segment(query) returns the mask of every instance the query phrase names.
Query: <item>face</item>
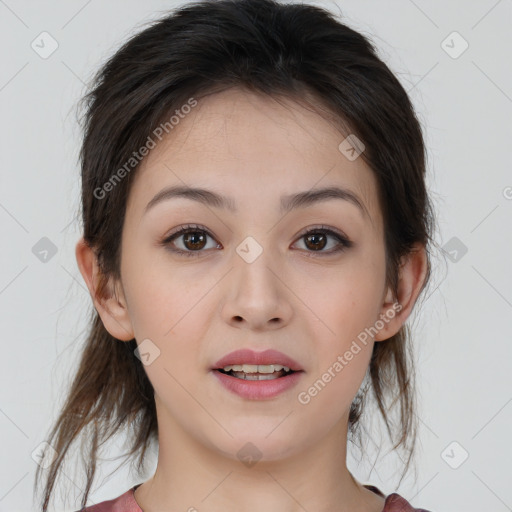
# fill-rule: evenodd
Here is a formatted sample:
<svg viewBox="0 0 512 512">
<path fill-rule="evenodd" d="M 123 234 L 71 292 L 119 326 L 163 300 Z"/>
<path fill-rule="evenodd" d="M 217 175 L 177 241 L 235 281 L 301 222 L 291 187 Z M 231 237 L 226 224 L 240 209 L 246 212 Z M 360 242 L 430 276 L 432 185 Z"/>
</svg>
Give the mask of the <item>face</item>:
<svg viewBox="0 0 512 512">
<path fill-rule="evenodd" d="M 149 363 L 144 368 L 154 388 L 160 431 L 180 432 L 201 445 L 234 459 L 248 441 L 258 449 L 263 461 L 294 455 L 334 433 L 342 435 L 346 428 L 350 406 L 368 367 L 374 340 L 367 336 L 364 344 L 360 334 L 375 324 L 383 310 L 385 291 L 385 260 L 383 226 L 374 174 L 361 158 L 349 159 L 338 148 L 344 137 L 329 121 L 289 100 L 277 101 L 232 89 L 200 100 L 159 145 L 152 149 L 138 170 L 128 200 L 121 247 L 121 284 L 131 328 Z M 220 358 L 238 349 L 276 350 L 295 360 L 303 371 L 294 373 L 293 385 L 276 394 L 249 398 L 226 388 L 212 368 Z M 199 201 L 200 195 L 166 197 L 147 206 L 163 189 L 175 186 L 205 189 L 226 198 L 225 203 Z M 332 187 L 348 191 L 354 198 L 330 196 L 307 202 L 290 201 L 290 196 Z M 180 228 L 192 226 L 188 234 L 175 234 Z"/>
</svg>

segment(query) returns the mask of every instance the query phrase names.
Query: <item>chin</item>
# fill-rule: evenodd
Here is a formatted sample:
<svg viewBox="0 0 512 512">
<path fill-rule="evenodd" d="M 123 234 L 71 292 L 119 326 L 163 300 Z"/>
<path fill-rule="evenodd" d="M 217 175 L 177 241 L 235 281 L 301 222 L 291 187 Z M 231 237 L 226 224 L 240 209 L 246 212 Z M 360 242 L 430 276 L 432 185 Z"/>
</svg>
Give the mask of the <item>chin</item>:
<svg viewBox="0 0 512 512">
<path fill-rule="evenodd" d="M 226 458 L 240 461 L 248 467 L 252 467 L 257 463 L 280 461 L 298 454 L 301 450 L 301 446 L 296 437 L 284 429 L 279 435 L 275 430 L 269 436 L 270 429 L 264 433 L 258 430 L 251 434 L 251 429 L 246 429 L 238 434 L 230 429 L 230 431 L 234 437 L 227 440 L 225 436 L 220 443 L 215 446 L 215 441 L 212 440 L 217 451 Z M 275 421 L 272 428 L 276 427 Z"/>
</svg>

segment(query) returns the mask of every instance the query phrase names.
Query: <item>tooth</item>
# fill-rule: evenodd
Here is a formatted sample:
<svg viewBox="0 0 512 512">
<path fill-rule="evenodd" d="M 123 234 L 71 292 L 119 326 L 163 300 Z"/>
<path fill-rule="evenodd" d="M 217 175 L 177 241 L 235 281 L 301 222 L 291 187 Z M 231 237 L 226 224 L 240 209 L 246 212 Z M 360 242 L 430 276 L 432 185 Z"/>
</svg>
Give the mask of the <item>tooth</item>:
<svg viewBox="0 0 512 512">
<path fill-rule="evenodd" d="M 242 365 L 229 365 L 224 367 L 223 370 L 226 372 L 232 371 L 237 372 L 253 373 L 270 374 L 283 370 L 287 372 L 291 369 L 288 367 L 277 364 L 263 365 L 256 365 L 244 364 Z"/>
<path fill-rule="evenodd" d="M 248 374 L 245 378 L 247 380 L 272 380 L 278 378 L 277 376 L 271 375 L 252 375 Z"/>
<path fill-rule="evenodd" d="M 258 380 L 271 380 L 279 378 L 275 375 L 273 374 L 268 374 L 264 375 L 260 374 L 255 374 L 240 372 L 238 372 L 233 375 L 236 377 L 243 380 L 257 381 Z"/>
<path fill-rule="evenodd" d="M 258 365 L 254 365 L 244 364 L 242 367 L 241 371 L 242 371 L 246 373 L 257 373 L 258 371 Z"/>
</svg>

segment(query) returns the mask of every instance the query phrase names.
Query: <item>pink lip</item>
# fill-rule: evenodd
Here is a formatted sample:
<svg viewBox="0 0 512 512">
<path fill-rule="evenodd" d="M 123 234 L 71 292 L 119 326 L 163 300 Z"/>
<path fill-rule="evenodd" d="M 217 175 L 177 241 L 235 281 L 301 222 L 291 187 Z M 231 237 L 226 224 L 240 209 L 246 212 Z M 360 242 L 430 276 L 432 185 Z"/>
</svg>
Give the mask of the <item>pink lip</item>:
<svg viewBox="0 0 512 512">
<path fill-rule="evenodd" d="M 256 352 L 249 349 L 240 349 L 224 356 L 213 365 L 212 370 L 221 369 L 229 365 L 238 365 L 245 364 L 260 365 L 279 364 L 288 367 L 296 372 L 303 370 L 301 366 L 294 360 L 288 356 L 278 351 L 271 349 L 260 352 Z"/>
<path fill-rule="evenodd" d="M 225 388 L 241 397 L 246 399 L 257 400 L 272 398 L 289 389 L 296 385 L 304 372 L 302 371 L 297 371 L 286 376 L 271 380 L 252 381 L 239 379 L 230 375 L 224 374 L 217 370 L 211 372 L 218 378 L 220 382 Z"/>
<path fill-rule="evenodd" d="M 228 354 L 216 362 L 211 369 L 216 377 L 225 388 L 243 398 L 257 400 L 274 397 L 296 385 L 304 372 L 301 366 L 292 358 L 278 351 L 271 349 L 266 350 L 262 352 L 258 352 L 248 349 L 241 349 Z M 243 364 L 261 365 L 278 364 L 289 368 L 295 372 L 276 379 L 268 380 L 243 380 L 223 373 L 218 370 L 230 365 L 241 365 Z"/>
</svg>

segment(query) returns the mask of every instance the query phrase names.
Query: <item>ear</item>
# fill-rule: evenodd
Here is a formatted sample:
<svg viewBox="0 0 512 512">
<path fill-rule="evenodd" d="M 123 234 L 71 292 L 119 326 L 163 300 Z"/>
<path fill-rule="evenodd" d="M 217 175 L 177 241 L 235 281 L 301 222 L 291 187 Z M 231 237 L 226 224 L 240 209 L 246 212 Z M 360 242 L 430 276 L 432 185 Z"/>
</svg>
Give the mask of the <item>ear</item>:
<svg viewBox="0 0 512 512">
<path fill-rule="evenodd" d="M 391 289 L 387 289 L 379 318 L 385 326 L 375 335 L 375 341 L 383 341 L 388 339 L 397 333 L 409 316 L 419 295 L 427 273 L 427 260 L 425 246 L 422 244 L 416 244 L 410 253 L 403 257 L 399 268 L 398 297 L 394 297 Z"/>
<path fill-rule="evenodd" d="M 122 341 L 129 341 L 134 338 L 134 334 L 131 322 L 129 316 L 125 298 L 121 283 L 112 283 L 109 277 L 103 292 L 99 286 L 101 281 L 108 278 L 101 273 L 97 256 L 93 249 L 86 242 L 82 236 L 76 245 L 75 253 L 79 269 L 85 281 L 90 293 L 95 307 L 107 331 L 114 337 Z"/>
</svg>

